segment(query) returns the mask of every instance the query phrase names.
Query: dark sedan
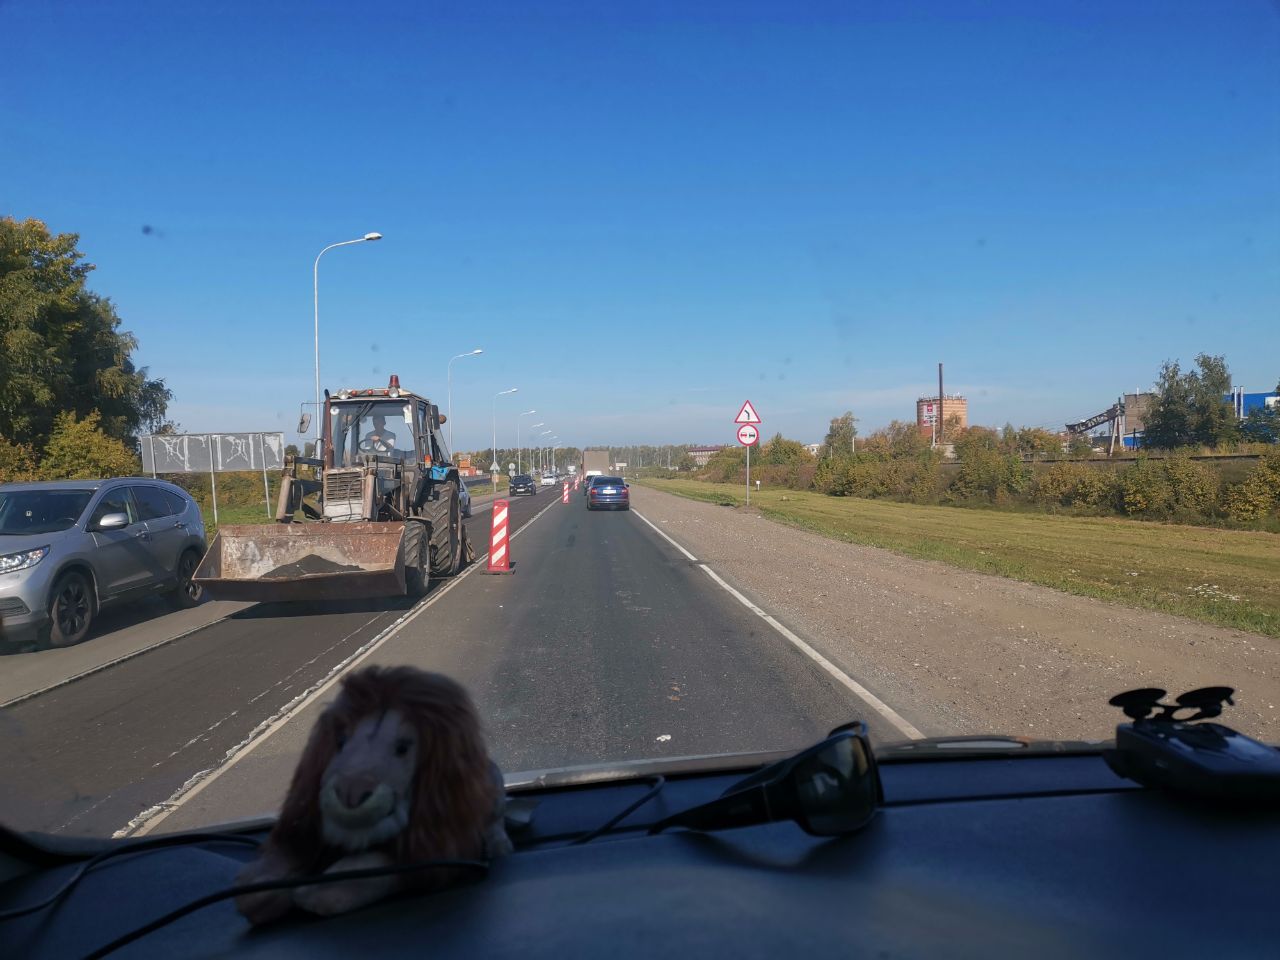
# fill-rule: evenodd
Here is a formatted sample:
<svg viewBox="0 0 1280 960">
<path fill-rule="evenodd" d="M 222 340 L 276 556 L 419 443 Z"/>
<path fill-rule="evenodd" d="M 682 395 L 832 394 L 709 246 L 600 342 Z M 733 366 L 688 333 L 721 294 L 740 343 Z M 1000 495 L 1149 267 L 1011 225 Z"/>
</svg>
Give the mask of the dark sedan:
<svg viewBox="0 0 1280 960">
<path fill-rule="evenodd" d="M 597 509 L 620 509 L 629 510 L 629 487 L 622 478 L 609 476 L 595 476 L 590 479 L 587 491 L 587 506 L 588 510 Z"/>
<path fill-rule="evenodd" d="M 512 477 L 509 483 L 509 495 L 513 496 L 526 495 L 535 496 L 537 492 L 537 486 L 531 475 L 517 475 Z"/>
</svg>

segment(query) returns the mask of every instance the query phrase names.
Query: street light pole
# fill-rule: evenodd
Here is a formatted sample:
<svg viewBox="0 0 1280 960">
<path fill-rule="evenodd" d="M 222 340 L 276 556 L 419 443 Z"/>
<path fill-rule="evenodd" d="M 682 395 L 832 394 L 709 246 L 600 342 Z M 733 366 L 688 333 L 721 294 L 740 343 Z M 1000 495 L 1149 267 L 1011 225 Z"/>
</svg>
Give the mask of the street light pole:
<svg viewBox="0 0 1280 960">
<path fill-rule="evenodd" d="M 447 366 L 448 392 L 448 410 L 447 417 L 449 429 L 448 434 L 448 443 L 451 456 L 457 454 L 453 447 L 452 434 L 453 423 L 452 404 L 452 389 L 451 370 L 452 362 L 455 360 L 482 354 L 483 350 L 479 348 L 472 351 L 455 356 L 450 360 Z"/>
<path fill-rule="evenodd" d="M 318 275 L 318 268 L 321 257 L 328 251 L 337 247 L 382 239 L 381 233 L 371 232 L 359 238 L 328 245 L 322 249 L 315 259 L 313 267 L 314 329 L 315 369 L 315 402 L 317 410 L 316 457 L 321 457 L 320 447 L 323 423 L 327 413 L 321 407 L 319 340 Z"/>
<path fill-rule="evenodd" d="M 522 452 L 522 447 L 519 418 L 528 415 L 536 413 L 536 410 L 532 410 L 519 415 L 517 419 L 518 445 L 518 451 L 517 472 L 522 472 L 521 460 Z M 531 425 L 531 430 L 539 426 L 546 425 L 543 423 L 539 423 Z"/>
<path fill-rule="evenodd" d="M 553 434 L 553 430 L 544 430 L 539 435 L 539 442 L 538 446 L 539 454 L 539 470 L 545 472 L 545 458 L 544 456 L 545 446 L 542 439 L 547 436 Z"/>
<path fill-rule="evenodd" d="M 498 397 L 515 393 L 519 389 L 514 387 L 494 394 L 492 405 L 493 451 L 492 465 L 491 469 L 492 483 L 495 495 L 497 487 L 496 472 L 494 468 L 498 467 L 498 463 L 496 453 L 496 401 Z"/>
</svg>

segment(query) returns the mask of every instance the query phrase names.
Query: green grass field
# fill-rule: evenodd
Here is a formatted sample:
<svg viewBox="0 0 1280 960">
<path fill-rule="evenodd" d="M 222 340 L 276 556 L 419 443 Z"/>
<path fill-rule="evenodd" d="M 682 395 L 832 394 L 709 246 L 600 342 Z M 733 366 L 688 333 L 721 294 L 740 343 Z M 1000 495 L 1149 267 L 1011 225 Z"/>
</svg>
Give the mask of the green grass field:
<svg viewBox="0 0 1280 960">
<path fill-rule="evenodd" d="M 1068 517 L 845 498 L 775 488 L 751 492 L 751 507 L 771 519 L 837 539 L 883 548 L 903 555 L 945 562 L 962 568 L 1040 584 L 1076 594 L 1183 615 L 1206 622 L 1280 637 L 1280 535 L 1262 532 L 1239 531 L 1108 518 Z M 687 480 L 643 480 L 643 485 L 697 500 L 741 507 L 744 499 L 743 486 Z"/>
</svg>

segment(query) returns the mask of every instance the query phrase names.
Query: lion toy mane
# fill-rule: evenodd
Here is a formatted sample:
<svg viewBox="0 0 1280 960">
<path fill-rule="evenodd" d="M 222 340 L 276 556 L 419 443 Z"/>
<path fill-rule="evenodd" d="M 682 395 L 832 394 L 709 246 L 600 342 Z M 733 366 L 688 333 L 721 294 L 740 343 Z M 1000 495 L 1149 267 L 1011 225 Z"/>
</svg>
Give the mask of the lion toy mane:
<svg viewBox="0 0 1280 960">
<path fill-rule="evenodd" d="M 504 826 L 505 793 L 501 773 L 488 756 L 478 714 L 465 688 L 447 677 L 403 666 L 366 668 L 344 677 L 339 695 L 317 720 L 295 772 L 279 817 L 257 860 L 243 868 L 237 882 L 243 884 L 317 874 L 437 860 L 486 860 L 512 851 Z M 459 880 L 463 870 L 442 868 L 240 895 L 236 906 L 251 923 L 260 924 L 279 918 L 295 906 L 313 914 L 332 915 L 356 909 L 406 889 L 434 889 Z"/>
</svg>

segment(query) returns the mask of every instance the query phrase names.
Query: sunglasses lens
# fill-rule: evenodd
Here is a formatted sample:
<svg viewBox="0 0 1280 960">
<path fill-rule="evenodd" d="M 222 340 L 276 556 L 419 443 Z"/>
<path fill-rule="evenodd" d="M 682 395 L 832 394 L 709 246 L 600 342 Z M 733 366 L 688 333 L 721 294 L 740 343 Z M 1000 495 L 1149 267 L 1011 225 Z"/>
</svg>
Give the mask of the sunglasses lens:
<svg viewBox="0 0 1280 960">
<path fill-rule="evenodd" d="M 820 835 L 837 835 L 856 831 L 865 825 L 874 812 L 877 799 L 876 780 L 871 760 L 861 739 L 851 736 L 837 739 L 799 766 L 795 772 L 798 797 L 811 832 Z"/>
</svg>

